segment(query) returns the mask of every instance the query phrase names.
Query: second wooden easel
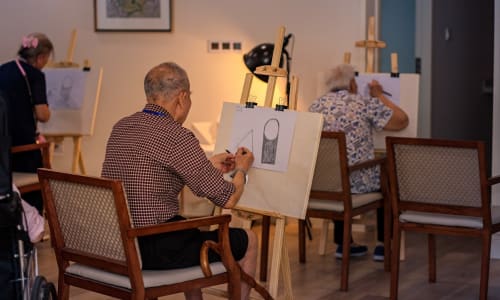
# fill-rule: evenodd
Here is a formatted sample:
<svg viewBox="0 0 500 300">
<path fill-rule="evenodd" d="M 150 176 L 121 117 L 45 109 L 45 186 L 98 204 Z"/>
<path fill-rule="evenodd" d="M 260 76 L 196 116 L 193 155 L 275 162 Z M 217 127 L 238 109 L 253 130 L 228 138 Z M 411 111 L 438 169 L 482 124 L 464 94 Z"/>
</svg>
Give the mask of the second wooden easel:
<svg viewBox="0 0 500 300">
<path fill-rule="evenodd" d="M 269 212 L 253 211 L 249 214 L 255 213 L 263 216 L 263 222 L 269 223 L 271 217 L 275 217 L 276 221 L 273 248 L 273 255 L 271 260 L 271 264 L 269 284 L 269 292 L 275 299 L 278 294 L 278 286 L 280 269 L 284 280 L 285 294 L 285 299 L 293 299 L 293 295 L 291 281 L 291 275 L 288 251 L 286 245 L 285 233 L 286 217 L 279 214 L 270 214 Z M 285 27 L 280 27 L 275 42 L 273 55 L 271 65 L 257 67 L 254 73 L 269 76 L 267 87 L 265 102 L 265 107 L 272 107 L 272 102 L 276 83 L 278 77 L 286 77 L 288 71 L 279 67 L 285 33 Z M 267 263 L 269 232 L 263 232 L 261 243 L 261 261 L 260 276 L 261 280 L 265 280 L 267 273 Z M 298 86 L 298 78 L 292 75 L 290 94 L 288 99 L 288 109 L 296 109 Z M 241 96 L 240 103 L 244 105 L 249 101 L 250 90 L 253 77 L 253 73 L 248 73 L 245 78 L 245 82 Z"/>
<path fill-rule="evenodd" d="M 53 156 L 55 148 L 55 144 L 60 144 L 68 137 L 72 138 L 73 144 L 73 152 L 72 167 L 71 169 L 73 173 L 77 173 L 79 170 L 81 174 L 86 174 L 86 172 L 81 147 L 83 134 L 77 133 L 59 133 L 55 134 L 49 133 L 44 133 L 44 135 L 51 144 L 50 151 L 50 160 L 52 161 Z M 59 62 L 49 64 L 49 67 L 58 68 L 75 68 L 79 67 L 79 64 L 73 62 L 73 55 L 76 44 L 76 38 L 77 34 L 76 29 L 72 31 L 70 43 L 67 54 L 66 60 Z M 90 64 L 88 60 L 84 60 L 84 70 L 90 70 Z M 98 83 L 99 88 L 101 83 Z M 94 117 L 96 112 L 94 110 Z M 97 94 L 99 96 L 99 90 Z"/>
</svg>

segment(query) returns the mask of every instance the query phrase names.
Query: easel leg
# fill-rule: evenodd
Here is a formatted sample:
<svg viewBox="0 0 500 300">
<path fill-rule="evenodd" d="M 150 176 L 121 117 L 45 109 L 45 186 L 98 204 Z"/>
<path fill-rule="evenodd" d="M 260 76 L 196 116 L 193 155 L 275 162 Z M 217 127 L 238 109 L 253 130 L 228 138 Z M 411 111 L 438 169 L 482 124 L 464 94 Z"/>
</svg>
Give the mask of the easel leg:
<svg viewBox="0 0 500 300">
<path fill-rule="evenodd" d="M 269 292 L 273 298 L 277 298 L 278 294 L 278 290 L 279 276 L 280 267 L 282 268 L 285 285 L 286 293 L 289 300 L 293 296 L 292 291 L 291 284 L 291 280 L 289 260 L 288 254 L 285 242 L 285 225 L 286 221 L 285 217 L 277 217 L 276 220 L 275 233 L 271 266 L 269 285 Z"/>
<path fill-rule="evenodd" d="M 268 257 L 269 241 L 270 225 L 271 217 L 269 216 L 264 215 L 262 218 L 262 222 L 261 245 L 260 268 L 260 281 L 266 281 L 267 279 L 267 275 Z"/>
<path fill-rule="evenodd" d="M 77 174 L 78 168 L 79 166 L 80 168 L 81 174 L 85 174 L 85 171 L 83 163 L 83 159 L 81 153 L 81 143 L 82 137 L 80 136 L 74 136 L 73 138 L 73 142 L 74 146 L 73 153 L 72 172 Z"/>
<path fill-rule="evenodd" d="M 285 292 L 285 299 L 293 300 L 293 296 L 291 278 L 291 272 L 289 258 L 288 251 L 285 238 L 283 238 L 283 243 L 281 259 L 282 260 L 281 265 L 281 269 L 283 277 Z"/>
<path fill-rule="evenodd" d="M 81 174 L 85 175 L 86 173 L 85 166 L 84 166 L 82 153 L 81 150 L 79 154 L 79 158 L 78 163 L 79 161 L 79 166 Z"/>
</svg>

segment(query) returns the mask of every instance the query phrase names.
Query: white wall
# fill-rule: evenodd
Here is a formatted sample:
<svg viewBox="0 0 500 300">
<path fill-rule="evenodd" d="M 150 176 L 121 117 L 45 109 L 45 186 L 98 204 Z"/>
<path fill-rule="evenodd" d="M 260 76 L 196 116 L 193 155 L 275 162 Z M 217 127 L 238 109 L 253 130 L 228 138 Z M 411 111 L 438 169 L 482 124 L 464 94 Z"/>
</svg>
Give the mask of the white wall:
<svg viewBox="0 0 500 300">
<path fill-rule="evenodd" d="M 165 61 L 175 61 L 187 70 L 191 80 L 193 106 L 186 127 L 195 121 L 217 121 L 223 101 L 238 101 L 241 91 L 246 70 L 241 56 L 259 43 L 274 42 L 278 27 L 284 25 L 288 33 L 292 33 L 296 36 L 292 64 L 292 74 L 300 76 L 298 110 L 304 110 L 317 95 L 317 74 L 342 61 L 344 52 L 352 51 L 352 63 L 364 69 L 364 50 L 354 47 L 354 42 L 365 37 L 365 0 L 327 0 L 314 2 L 299 0 L 254 0 L 250 1 L 216 0 L 207 1 L 185 0 L 173 1 L 173 31 L 169 33 L 136 33 L 94 32 L 93 1 L 71 0 L 18 0 L 3 2 L 0 14 L 1 41 L 0 62 L 4 62 L 13 58 L 22 36 L 33 31 L 45 32 L 52 40 L 56 48 L 56 61 L 65 59 L 72 28 L 76 28 L 78 32 L 74 61 L 79 63 L 88 58 L 93 66 L 102 66 L 104 70 L 103 87 L 97 116 L 94 136 L 83 138 L 83 154 L 88 173 L 98 175 L 103 161 L 106 141 L 112 126 L 120 118 L 141 109 L 144 103 L 142 84 L 144 75 L 152 66 Z M 233 40 L 243 42 L 243 51 L 223 54 L 207 52 L 207 40 Z M 64 146 L 65 156 L 55 156 L 54 168 L 69 170 L 71 163 L 71 144 L 68 139 Z M 250 93 L 263 98 L 264 89 L 259 90 Z"/>
</svg>

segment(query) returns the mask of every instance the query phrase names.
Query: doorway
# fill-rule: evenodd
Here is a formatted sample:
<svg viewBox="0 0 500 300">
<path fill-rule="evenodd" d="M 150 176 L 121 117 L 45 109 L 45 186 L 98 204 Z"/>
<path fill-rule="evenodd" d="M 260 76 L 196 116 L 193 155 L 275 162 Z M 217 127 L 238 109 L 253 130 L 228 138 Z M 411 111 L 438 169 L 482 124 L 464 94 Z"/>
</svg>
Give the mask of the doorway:
<svg viewBox="0 0 500 300">
<path fill-rule="evenodd" d="M 432 60 L 431 83 L 431 137 L 436 138 L 471 140 L 481 140 L 486 142 L 489 175 L 491 172 L 491 161 L 493 106 L 493 87 L 494 25 L 494 0 L 471 1 L 463 0 L 442 0 L 433 2 L 432 11 Z"/>
</svg>

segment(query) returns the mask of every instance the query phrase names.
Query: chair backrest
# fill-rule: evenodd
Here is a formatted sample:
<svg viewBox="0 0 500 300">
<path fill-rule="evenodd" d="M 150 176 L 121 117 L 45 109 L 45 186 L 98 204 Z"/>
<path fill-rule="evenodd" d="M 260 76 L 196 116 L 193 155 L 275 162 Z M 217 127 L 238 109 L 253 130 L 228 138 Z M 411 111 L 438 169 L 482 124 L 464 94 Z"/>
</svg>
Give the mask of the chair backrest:
<svg viewBox="0 0 500 300">
<path fill-rule="evenodd" d="M 329 132 L 323 131 L 321 136 L 311 190 L 311 197 L 320 199 L 323 198 L 332 198 L 333 195 L 345 194 L 346 196 L 350 195 L 350 185 L 348 169 L 346 143 L 345 133 L 341 132 Z"/>
<path fill-rule="evenodd" d="M 70 261 L 76 262 L 97 268 L 111 268 L 114 272 L 129 276 L 130 257 L 139 257 L 135 242 L 126 239 L 126 231 L 131 228 L 131 223 L 124 189 L 120 181 L 58 172 L 40 168 L 38 172 L 42 188 L 47 216 L 55 244 L 55 252 Z M 136 261 L 131 264 L 136 268 L 140 265 L 140 261 Z"/>
<path fill-rule="evenodd" d="M 431 210 L 435 212 L 448 213 L 459 215 L 482 216 L 484 212 L 489 212 L 489 190 L 487 186 L 485 147 L 483 142 L 442 140 L 432 139 L 387 137 L 386 141 L 391 193 L 396 211 L 406 210 L 427 211 Z"/>
</svg>

